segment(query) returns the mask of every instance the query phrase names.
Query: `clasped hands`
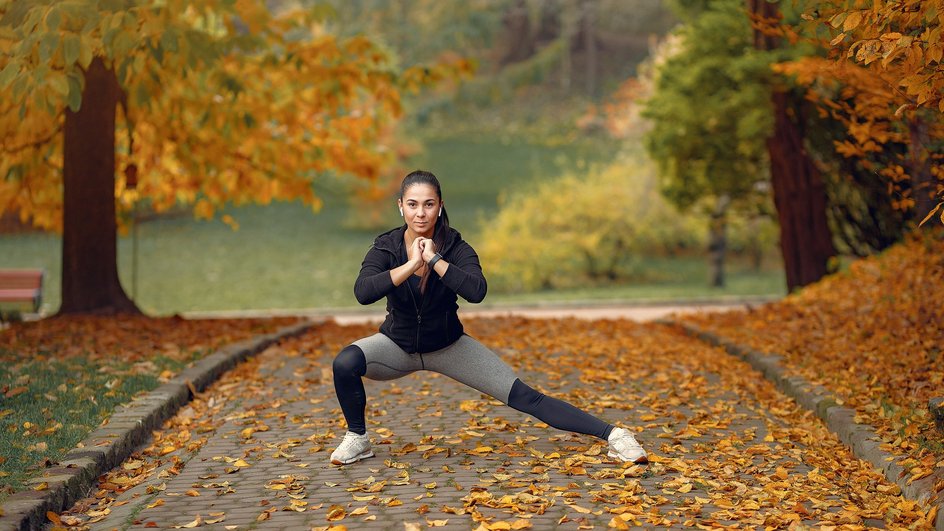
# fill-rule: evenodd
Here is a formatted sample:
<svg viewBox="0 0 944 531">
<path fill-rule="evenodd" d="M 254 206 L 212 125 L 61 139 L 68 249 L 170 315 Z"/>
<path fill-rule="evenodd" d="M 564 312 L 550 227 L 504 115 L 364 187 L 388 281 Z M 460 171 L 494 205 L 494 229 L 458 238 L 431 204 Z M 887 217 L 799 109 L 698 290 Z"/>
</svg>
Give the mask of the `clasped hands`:
<svg viewBox="0 0 944 531">
<path fill-rule="evenodd" d="M 436 246 L 431 238 L 417 237 L 411 245 L 408 254 L 409 261 L 415 265 L 414 271 L 418 269 L 433 259 L 436 254 Z"/>
</svg>

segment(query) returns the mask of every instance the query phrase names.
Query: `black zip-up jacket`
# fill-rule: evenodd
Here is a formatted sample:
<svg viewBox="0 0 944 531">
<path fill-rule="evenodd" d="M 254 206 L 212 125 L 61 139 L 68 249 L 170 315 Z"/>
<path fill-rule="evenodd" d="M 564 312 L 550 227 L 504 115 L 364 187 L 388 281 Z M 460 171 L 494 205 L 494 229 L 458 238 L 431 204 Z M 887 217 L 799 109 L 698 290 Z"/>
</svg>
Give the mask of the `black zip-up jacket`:
<svg viewBox="0 0 944 531">
<path fill-rule="evenodd" d="M 393 283 L 389 271 L 406 263 L 407 257 L 404 241 L 405 225 L 378 236 L 364 258 L 354 289 L 355 296 L 360 304 L 370 304 L 386 296 L 387 300 L 387 315 L 379 330 L 408 353 L 425 353 L 441 349 L 453 343 L 463 335 L 464 329 L 457 315 L 457 295 L 472 303 L 482 302 L 486 294 L 487 286 L 477 254 L 455 229 L 449 228 L 443 247 L 437 251 L 449 265 L 442 279 L 434 270 L 430 274 L 425 293 L 421 295 L 416 284 L 409 279 L 397 287 Z"/>
</svg>

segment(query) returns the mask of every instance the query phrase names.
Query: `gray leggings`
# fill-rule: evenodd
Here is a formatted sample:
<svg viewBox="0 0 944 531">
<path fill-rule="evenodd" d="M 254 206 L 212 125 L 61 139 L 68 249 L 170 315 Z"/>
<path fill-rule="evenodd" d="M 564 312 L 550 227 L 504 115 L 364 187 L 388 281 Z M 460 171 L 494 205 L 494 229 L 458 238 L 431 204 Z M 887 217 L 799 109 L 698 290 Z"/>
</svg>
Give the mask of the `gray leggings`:
<svg viewBox="0 0 944 531">
<path fill-rule="evenodd" d="M 377 334 L 358 340 L 353 343 L 363 351 L 366 361 L 366 377 L 373 380 L 390 380 L 399 378 L 420 370 L 428 370 L 445 375 L 507 404 L 510 392 L 517 378 L 513 370 L 492 351 L 468 335 L 464 335 L 452 344 L 440 350 L 422 354 L 408 354 L 382 332 Z"/>
<path fill-rule="evenodd" d="M 466 335 L 447 347 L 430 353 L 408 354 L 385 335 L 380 333 L 356 341 L 338 354 L 333 362 L 334 382 L 338 399 L 350 431 L 360 434 L 366 433 L 365 411 L 366 407 L 366 395 L 361 376 L 376 380 L 393 380 L 423 369 L 438 372 L 499 400 L 513 408 L 533 416 L 558 429 L 591 435 L 604 439 L 608 437 L 613 426 L 567 403 L 534 390 L 517 378 L 512 369 L 493 352 L 476 340 Z"/>
</svg>

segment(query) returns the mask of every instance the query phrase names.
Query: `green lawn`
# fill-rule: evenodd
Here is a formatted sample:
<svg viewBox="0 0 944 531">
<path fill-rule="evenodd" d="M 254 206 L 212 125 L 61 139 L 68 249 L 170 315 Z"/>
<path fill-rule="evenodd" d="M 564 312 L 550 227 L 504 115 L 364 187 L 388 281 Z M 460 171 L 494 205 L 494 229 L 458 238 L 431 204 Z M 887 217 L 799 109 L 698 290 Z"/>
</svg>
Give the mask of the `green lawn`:
<svg viewBox="0 0 944 531">
<path fill-rule="evenodd" d="M 138 230 L 137 283 L 133 282 L 133 249 L 131 236 L 119 239 L 119 267 L 123 285 L 147 313 L 164 315 L 178 312 L 253 309 L 342 308 L 356 306 L 351 287 L 364 254 L 378 230 L 354 227 L 358 211 L 345 195 L 330 189 L 323 192 L 324 208 L 316 215 L 303 205 L 291 203 L 233 208 L 228 211 L 241 225 L 235 232 L 220 221 L 200 222 L 187 215 L 142 223 Z M 411 160 L 412 167 L 430 169 L 441 178 L 451 221 L 475 247 L 480 241 L 479 224 L 497 211 L 498 194 L 517 185 L 606 162 L 617 152 L 616 146 L 600 142 L 573 143 L 554 147 L 489 139 L 474 141 L 464 138 L 426 141 L 426 151 Z M 723 290 L 708 289 L 703 259 L 673 261 L 647 260 L 657 277 L 641 284 L 523 295 L 489 294 L 489 304 L 518 302 L 527 303 L 543 300 L 705 298 L 728 295 L 778 295 L 784 292 L 782 273 L 777 266 L 756 274 L 731 268 L 730 286 Z M 48 271 L 44 309 L 49 314 L 59 306 L 60 239 L 56 236 L 41 234 L 0 236 L 0 267 L 42 267 Z M 391 227 L 399 223 L 392 197 L 387 219 Z"/>
</svg>

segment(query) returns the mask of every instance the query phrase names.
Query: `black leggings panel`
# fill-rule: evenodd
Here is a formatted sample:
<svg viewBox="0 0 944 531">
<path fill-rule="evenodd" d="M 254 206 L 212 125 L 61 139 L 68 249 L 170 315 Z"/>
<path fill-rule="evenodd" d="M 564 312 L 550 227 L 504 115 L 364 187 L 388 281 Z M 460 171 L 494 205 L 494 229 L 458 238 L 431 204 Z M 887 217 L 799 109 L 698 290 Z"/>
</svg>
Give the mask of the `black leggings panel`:
<svg viewBox="0 0 944 531">
<path fill-rule="evenodd" d="M 595 436 L 607 440 L 613 426 L 585 412 L 566 402 L 546 395 L 531 388 L 520 380 L 516 378 L 509 395 L 508 405 L 515 409 L 535 417 L 549 425 L 558 429 Z"/>
<path fill-rule="evenodd" d="M 333 365 L 334 383 L 337 396 L 344 416 L 347 422 L 349 431 L 362 435 L 366 433 L 365 413 L 366 403 L 366 394 L 362 379 L 366 372 L 366 359 L 362 349 L 355 345 L 349 345 L 340 351 L 334 360 Z"/>
</svg>

